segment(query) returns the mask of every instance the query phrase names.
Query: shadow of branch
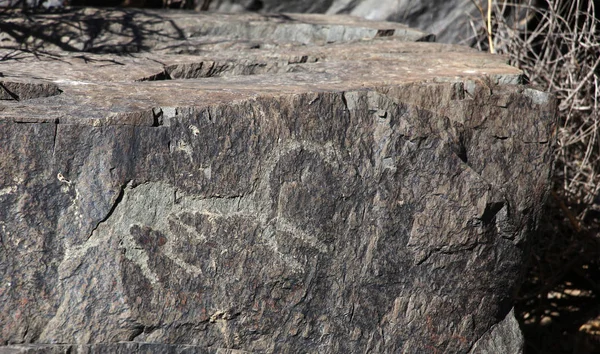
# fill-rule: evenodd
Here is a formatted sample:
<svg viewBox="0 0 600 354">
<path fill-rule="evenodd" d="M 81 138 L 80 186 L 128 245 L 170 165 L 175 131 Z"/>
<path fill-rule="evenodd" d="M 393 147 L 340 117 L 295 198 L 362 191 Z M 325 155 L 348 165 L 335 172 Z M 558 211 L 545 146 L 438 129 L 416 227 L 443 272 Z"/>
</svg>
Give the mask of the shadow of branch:
<svg viewBox="0 0 600 354">
<path fill-rule="evenodd" d="M 59 52 L 71 52 L 126 55 L 134 53 L 152 50 L 156 43 L 181 40 L 185 39 L 185 34 L 173 21 L 157 12 L 140 9 L 110 9 L 109 11 L 95 8 L 73 8 L 39 9 L 13 7 L 0 9 L 0 49 L 4 50 L 0 60 L 17 60 L 33 56 L 37 57 L 60 58 Z"/>
</svg>

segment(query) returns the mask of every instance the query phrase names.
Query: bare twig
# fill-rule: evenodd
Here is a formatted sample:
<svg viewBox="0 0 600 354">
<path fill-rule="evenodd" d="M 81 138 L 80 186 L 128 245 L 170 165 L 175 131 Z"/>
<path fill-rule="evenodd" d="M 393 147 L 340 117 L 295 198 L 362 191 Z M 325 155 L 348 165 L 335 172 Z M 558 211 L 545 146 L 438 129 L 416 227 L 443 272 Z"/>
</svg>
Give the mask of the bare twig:
<svg viewBox="0 0 600 354">
<path fill-rule="evenodd" d="M 495 52 L 492 35 L 492 0 L 488 0 L 487 17 L 487 31 L 489 47 L 490 53 L 495 54 Z"/>
</svg>

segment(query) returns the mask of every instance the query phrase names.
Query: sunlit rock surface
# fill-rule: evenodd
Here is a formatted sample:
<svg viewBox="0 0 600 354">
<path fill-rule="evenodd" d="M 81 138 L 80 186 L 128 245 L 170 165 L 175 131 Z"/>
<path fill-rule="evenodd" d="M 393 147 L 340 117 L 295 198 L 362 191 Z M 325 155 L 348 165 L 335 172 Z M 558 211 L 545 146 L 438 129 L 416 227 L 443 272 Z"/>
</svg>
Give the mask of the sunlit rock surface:
<svg viewBox="0 0 600 354">
<path fill-rule="evenodd" d="M 521 85 L 521 71 L 504 64 L 503 58 L 455 46 L 430 43 L 432 36 L 394 23 L 370 22 L 349 17 L 309 15 L 227 15 L 126 10 L 104 11 L 89 9 L 46 15 L 12 16 L 4 21 L 0 93 L 0 338 L 1 353 L 105 352 L 110 353 L 289 353 L 428 352 L 493 353 L 521 351 L 522 337 L 511 310 L 513 293 L 519 284 L 526 243 L 535 227 L 549 185 L 554 139 L 554 97 Z"/>
</svg>

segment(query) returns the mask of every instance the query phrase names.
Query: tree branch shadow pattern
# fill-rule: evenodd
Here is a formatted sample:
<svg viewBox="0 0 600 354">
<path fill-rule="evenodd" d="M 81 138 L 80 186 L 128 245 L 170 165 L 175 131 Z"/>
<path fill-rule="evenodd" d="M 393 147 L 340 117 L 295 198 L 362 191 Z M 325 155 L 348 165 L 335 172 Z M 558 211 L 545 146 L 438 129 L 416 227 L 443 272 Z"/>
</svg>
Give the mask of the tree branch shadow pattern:
<svg viewBox="0 0 600 354">
<path fill-rule="evenodd" d="M 185 33 L 170 19 L 163 17 L 159 13 L 141 9 L 113 9 L 107 18 L 107 11 L 91 8 L 80 9 L 64 8 L 41 12 L 35 9 L 6 9 L 0 9 L 0 49 L 4 49 L 7 53 L 0 57 L 0 61 L 17 60 L 30 56 L 43 57 L 60 60 L 59 52 L 107 54 L 127 55 L 151 50 L 157 42 L 185 40 Z"/>
</svg>

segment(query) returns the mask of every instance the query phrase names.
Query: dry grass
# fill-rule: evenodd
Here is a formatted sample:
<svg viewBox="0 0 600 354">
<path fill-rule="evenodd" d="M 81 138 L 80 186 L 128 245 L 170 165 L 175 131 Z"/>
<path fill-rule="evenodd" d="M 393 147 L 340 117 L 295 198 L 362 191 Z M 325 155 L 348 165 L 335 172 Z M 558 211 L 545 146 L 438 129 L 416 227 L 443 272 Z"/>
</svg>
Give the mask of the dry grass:
<svg viewBox="0 0 600 354">
<path fill-rule="evenodd" d="M 600 89 L 600 26 L 593 1 L 570 0 L 555 0 L 489 1 L 491 8 L 484 3 L 472 0 L 481 13 L 481 18 L 470 20 L 475 35 L 473 44 L 480 49 L 506 55 L 510 63 L 522 69 L 532 85 L 557 95 L 559 102 L 559 126 L 553 192 L 538 237 L 532 241 L 530 267 L 517 307 L 526 338 L 528 353 L 589 353 L 600 352 L 600 249 L 599 242 L 600 220 L 600 113 L 599 109 Z"/>
</svg>

